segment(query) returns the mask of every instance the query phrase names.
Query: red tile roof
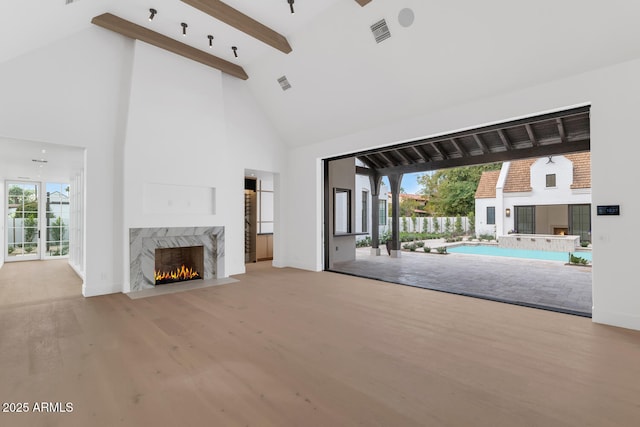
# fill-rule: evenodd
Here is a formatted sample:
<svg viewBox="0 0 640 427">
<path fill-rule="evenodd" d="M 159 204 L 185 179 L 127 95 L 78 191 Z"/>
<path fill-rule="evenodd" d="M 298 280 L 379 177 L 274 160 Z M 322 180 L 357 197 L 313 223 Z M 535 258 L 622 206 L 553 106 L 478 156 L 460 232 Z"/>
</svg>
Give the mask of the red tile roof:
<svg viewBox="0 0 640 427">
<path fill-rule="evenodd" d="M 486 198 L 496 198 L 496 184 L 497 184 L 500 172 L 499 170 L 495 171 L 486 171 L 482 173 L 475 195 L 475 199 Z"/>
</svg>

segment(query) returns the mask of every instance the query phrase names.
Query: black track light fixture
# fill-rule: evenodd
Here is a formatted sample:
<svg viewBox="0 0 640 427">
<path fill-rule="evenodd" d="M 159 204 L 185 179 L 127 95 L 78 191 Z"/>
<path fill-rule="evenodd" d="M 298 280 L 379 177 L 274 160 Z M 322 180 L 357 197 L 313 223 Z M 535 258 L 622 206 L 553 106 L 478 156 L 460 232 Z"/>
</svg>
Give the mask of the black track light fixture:
<svg viewBox="0 0 640 427">
<path fill-rule="evenodd" d="M 149 21 L 152 21 L 157 13 L 157 10 L 153 8 L 150 8 L 149 11 L 150 12 Z"/>
<path fill-rule="evenodd" d="M 293 14 L 295 13 L 294 8 L 294 0 L 287 0 L 289 5 L 290 5 L 290 9 L 292 15 Z"/>
<path fill-rule="evenodd" d="M 208 35 L 207 37 L 209 40 L 209 47 L 211 48 L 213 46 L 213 42 L 214 36 L 212 35 Z"/>
<path fill-rule="evenodd" d="M 188 24 L 183 22 L 181 23 L 182 29 L 182 35 L 185 36 L 186 36 L 186 30 L 188 26 Z"/>
<path fill-rule="evenodd" d="M 238 56 L 237 52 L 238 48 L 236 46 L 232 46 L 231 48 L 233 52 L 235 57 L 237 58 Z"/>
</svg>

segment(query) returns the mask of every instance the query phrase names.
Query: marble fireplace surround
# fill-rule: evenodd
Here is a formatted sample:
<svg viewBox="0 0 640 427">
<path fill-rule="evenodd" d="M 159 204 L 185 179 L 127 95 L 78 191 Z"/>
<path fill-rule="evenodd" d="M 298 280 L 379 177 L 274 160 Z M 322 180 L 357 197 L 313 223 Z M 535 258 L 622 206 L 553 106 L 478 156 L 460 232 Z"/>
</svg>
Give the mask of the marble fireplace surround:
<svg viewBox="0 0 640 427">
<path fill-rule="evenodd" d="M 170 248 L 190 246 L 204 246 L 204 267 L 203 280 L 224 278 L 224 227 L 162 227 L 160 228 L 133 228 L 129 229 L 130 247 L 130 288 L 131 292 L 155 288 L 154 270 L 155 264 L 155 248 Z M 176 286 L 174 284 L 161 286 Z"/>
</svg>

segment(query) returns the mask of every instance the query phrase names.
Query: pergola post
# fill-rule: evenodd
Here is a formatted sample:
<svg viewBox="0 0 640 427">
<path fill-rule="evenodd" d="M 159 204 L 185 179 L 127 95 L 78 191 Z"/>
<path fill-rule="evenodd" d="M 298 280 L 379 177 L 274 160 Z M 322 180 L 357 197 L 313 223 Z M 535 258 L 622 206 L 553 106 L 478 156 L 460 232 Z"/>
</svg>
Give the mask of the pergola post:
<svg viewBox="0 0 640 427">
<path fill-rule="evenodd" d="M 369 175 L 371 191 L 371 215 L 372 219 L 371 230 L 371 255 L 376 256 L 380 256 L 379 239 L 379 195 L 381 184 L 381 176 L 377 174 Z"/>
<path fill-rule="evenodd" d="M 400 257 L 401 251 L 399 231 L 400 219 L 399 221 L 400 211 L 400 200 L 399 195 L 403 174 L 398 173 L 396 174 L 389 174 L 388 177 L 392 194 L 392 222 L 391 245 L 390 256 L 396 258 Z"/>
</svg>

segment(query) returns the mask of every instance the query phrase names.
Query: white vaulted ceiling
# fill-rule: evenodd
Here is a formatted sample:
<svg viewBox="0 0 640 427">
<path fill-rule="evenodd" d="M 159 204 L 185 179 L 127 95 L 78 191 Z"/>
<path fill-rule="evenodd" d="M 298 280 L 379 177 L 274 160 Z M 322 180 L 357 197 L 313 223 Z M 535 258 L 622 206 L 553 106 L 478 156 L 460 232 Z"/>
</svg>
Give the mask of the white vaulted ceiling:
<svg viewBox="0 0 640 427">
<path fill-rule="evenodd" d="M 480 98 L 564 77 L 640 56 L 640 2 L 617 0 L 602 2 L 578 0 L 519 2 L 508 0 L 473 1 L 373 0 L 363 8 L 354 0 L 295 0 L 296 15 L 290 15 L 287 0 L 226 0 L 227 4 L 268 26 L 286 37 L 294 50 L 288 54 L 282 53 L 177 0 L 79 0 L 67 6 L 64 0 L 3 0 L 0 6 L 0 63 L 90 27 L 93 16 L 109 12 L 240 65 L 250 77 L 245 83 L 289 146 L 302 146 Z M 392 36 L 378 45 L 368 27 L 383 18 L 387 21 Z M 411 8 L 416 16 L 413 25 L 405 28 L 398 23 L 398 14 L 404 8 Z M 285 74 L 293 87 L 283 92 L 276 80 Z M 188 38 L 180 36 L 180 21 L 189 23 Z M 148 21 L 149 7 L 157 8 L 158 14 L 152 23 Z M 208 49 L 206 34 L 214 34 L 214 49 Z M 240 58 L 233 58 L 230 45 L 238 45 Z"/>
</svg>

